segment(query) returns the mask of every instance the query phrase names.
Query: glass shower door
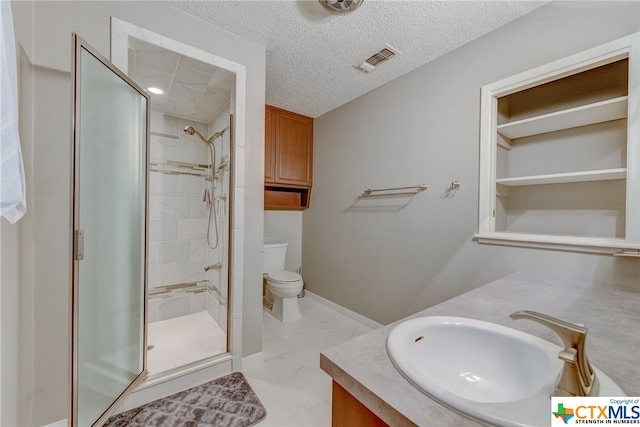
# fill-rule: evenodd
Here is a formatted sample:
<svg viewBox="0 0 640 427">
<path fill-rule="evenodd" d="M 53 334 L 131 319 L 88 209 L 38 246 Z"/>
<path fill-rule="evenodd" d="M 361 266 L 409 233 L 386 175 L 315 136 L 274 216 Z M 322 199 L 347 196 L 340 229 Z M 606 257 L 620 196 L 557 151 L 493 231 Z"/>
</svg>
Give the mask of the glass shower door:
<svg viewBox="0 0 640 427">
<path fill-rule="evenodd" d="M 149 100 L 147 94 L 78 37 L 74 34 L 74 146 L 72 332 L 72 393 L 71 426 L 102 425 L 112 411 L 146 375 L 146 270 L 148 111 Z"/>
</svg>

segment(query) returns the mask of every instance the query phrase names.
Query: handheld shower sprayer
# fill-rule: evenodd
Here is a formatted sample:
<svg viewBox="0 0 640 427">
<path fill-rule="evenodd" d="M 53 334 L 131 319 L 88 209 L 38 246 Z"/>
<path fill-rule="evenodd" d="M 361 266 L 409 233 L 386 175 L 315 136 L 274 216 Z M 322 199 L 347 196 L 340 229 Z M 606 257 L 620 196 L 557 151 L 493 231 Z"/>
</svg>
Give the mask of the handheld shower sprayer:
<svg viewBox="0 0 640 427">
<path fill-rule="evenodd" d="M 192 126 L 190 125 L 186 125 L 183 130 L 187 135 L 197 135 L 209 147 L 211 164 L 211 189 L 206 191 L 211 195 L 205 198 L 216 200 L 215 169 L 217 164 L 216 157 L 216 149 L 213 141 L 217 138 L 223 135 L 226 129 L 223 130 L 214 134 L 207 139 Z M 209 215 L 207 226 L 207 244 L 212 249 L 217 249 L 219 242 L 219 238 L 217 218 L 218 214 L 217 212 L 216 203 L 209 205 L 208 209 Z M 214 224 L 215 240 L 212 241 L 211 236 L 211 231 L 212 219 Z M 206 267 L 204 271 L 208 271 Z"/>
<path fill-rule="evenodd" d="M 183 130 L 186 134 L 191 135 L 195 135 L 199 136 L 201 140 L 207 144 L 211 144 L 213 140 L 217 138 L 222 136 L 228 128 L 228 127 L 219 132 L 217 132 L 212 135 L 207 139 L 191 125 L 187 125 Z"/>
<path fill-rule="evenodd" d="M 214 137 L 207 139 L 192 126 L 191 125 L 187 125 L 183 130 L 186 134 L 191 135 L 195 135 L 199 136 L 201 140 L 207 144 L 210 144 L 213 138 Z"/>
</svg>

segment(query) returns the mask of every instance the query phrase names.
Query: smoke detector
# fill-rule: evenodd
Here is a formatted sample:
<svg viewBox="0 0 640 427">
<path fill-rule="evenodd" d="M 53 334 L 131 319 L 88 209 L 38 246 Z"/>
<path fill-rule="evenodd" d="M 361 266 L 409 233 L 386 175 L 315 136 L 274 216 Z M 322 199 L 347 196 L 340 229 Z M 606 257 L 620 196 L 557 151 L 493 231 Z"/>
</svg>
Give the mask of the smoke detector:
<svg viewBox="0 0 640 427">
<path fill-rule="evenodd" d="M 385 47 L 380 50 L 372 55 L 368 58 L 362 63 L 353 67 L 364 73 L 369 73 L 375 70 L 377 66 L 384 62 L 385 62 L 397 55 L 401 54 L 401 52 L 389 45 L 385 43 Z"/>
<path fill-rule="evenodd" d="M 336 14 L 344 14 L 349 13 L 353 11 L 359 7 L 365 0 L 318 0 L 323 7 L 330 12 Z"/>
</svg>

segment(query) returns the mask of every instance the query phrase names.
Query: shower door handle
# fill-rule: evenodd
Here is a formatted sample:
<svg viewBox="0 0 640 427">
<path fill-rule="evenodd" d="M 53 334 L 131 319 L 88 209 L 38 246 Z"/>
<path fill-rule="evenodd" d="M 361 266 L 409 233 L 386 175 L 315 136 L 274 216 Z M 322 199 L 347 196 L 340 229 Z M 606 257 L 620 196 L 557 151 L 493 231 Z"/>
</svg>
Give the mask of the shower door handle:
<svg viewBox="0 0 640 427">
<path fill-rule="evenodd" d="M 74 255 L 75 260 L 83 260 L 84 258 L 84 231 L 82 230 L 75 230 L 74 249 L 75 252 Z"/>
</svg>

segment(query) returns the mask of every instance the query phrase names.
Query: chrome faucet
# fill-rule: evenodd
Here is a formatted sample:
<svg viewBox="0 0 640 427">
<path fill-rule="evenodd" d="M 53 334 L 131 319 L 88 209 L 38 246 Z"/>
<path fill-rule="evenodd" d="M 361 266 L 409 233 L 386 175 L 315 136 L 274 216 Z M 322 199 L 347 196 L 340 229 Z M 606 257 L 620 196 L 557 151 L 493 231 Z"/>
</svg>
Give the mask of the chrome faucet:
<svg viewBox="0 0 640 427">
<path fill-rule="evenodd" d="M 566 322 L 541 313 L 526 310 L 512 313 L 510 316 L 513 320 L 524 319 L 532 320 L 549 328 L 560 338 L 565 348 L 559 352 L 558 356 L 564 363 L 553 390 L 552 396 L 596 396 L 599 389 L 599 383 L 594 370 L 588 360 L 585 349 L 585 343 L 588 329 L 583 326 Z"/>
<path fill-rule="evenodd" d="M 223 269 L 222 268 L 222 263 L 218 262 L 218 263 L 210 265 L 204 267 L 204 271 L 206 272 L 212 269 L 219 270 Z"/>
</svg>

